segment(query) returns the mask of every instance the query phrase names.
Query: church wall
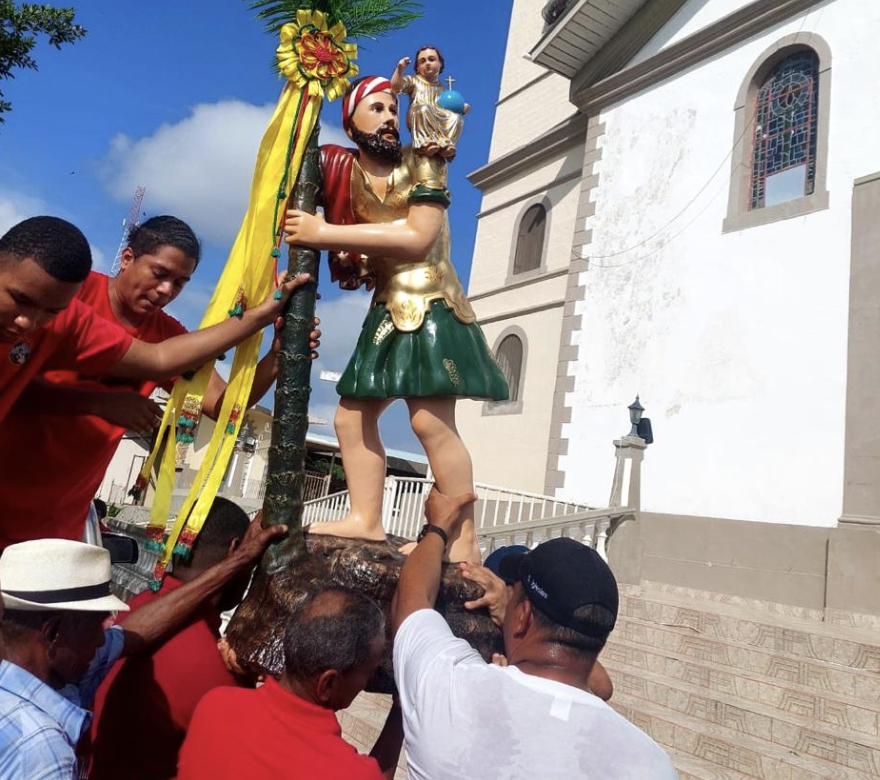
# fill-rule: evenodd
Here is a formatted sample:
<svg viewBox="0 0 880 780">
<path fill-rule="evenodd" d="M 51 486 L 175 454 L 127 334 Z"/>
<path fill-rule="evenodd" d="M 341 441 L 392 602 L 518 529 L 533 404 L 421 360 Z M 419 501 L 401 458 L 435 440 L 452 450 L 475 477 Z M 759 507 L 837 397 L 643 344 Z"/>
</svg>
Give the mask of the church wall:
<svg viewBox="0 0 880 780">
<path fill-rule="evenodd" d="M 475 481 L 528 492 L 543 493 L 545 467 L 563 306 L 559 305 L 511 319 L 485 321 L 482 327 L 490 347 L 494 347 L 511 324 L 525 332 L 524 383 L 521 389 L 521 409 L 514 413 L 505 413 L 503 406 L 493 410 L 488 403 L 467 401 L 457 404 L 457 422 L 474 464 Z"/>
<path fill-rule="evenodd" d="M 592 234 L 589 269 L 579 276 L 586 295 L 575 311 L 581 315 L 574 390 L 565 397 L 572 421 L 562 426 L 569 452 L 558 460 L 565 477 L 559 496 L 601 505 L 606 499 L 613 469 L 610 441 L 627 430 L 626 407 L 638 392 L 654 425 L 656 442 L 648 449 L 643 473 L 642 504 L 646 511 L 748 520 L 779 520 L 806 525 L 834 525 L 841 512 L 842 494 L 852 180 L 880 168 L 880 144 L 875 142 L 880 104 L 865 97 L 864 85 L 878 83 L 880 60 L 876 56 L 880 11 L 872 0 L 841 0 L 821 5 L 655 87 L 602 112 L 601 162 L 597 162 L 596 212 L 584 225 Z M 760 54 L 782 36 L 816 31 L 832 51 L 828 181 L 830 209 L 723 235 L 722 225 L 727 208 L 735 99 L 742 80 Z"/>
</svg>

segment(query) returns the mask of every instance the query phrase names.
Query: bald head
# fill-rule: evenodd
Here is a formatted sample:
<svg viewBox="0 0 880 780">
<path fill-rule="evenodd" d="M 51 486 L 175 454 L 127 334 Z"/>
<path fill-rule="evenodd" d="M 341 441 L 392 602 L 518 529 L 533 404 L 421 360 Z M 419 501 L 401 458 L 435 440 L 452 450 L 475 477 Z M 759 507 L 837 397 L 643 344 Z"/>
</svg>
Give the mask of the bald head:
<svg viewBox="0 0 880 780">
<path fill-rule="evenodd" d="M 288 676 L 303 681 L 314 678 L 330 668 L 344 674 L 362 665 L 367 661 L 378 638 L 385 640 L 385 619 L 381 610 L 373 600 L 361 593 L 345 588 L 333 586 L 307 594 L 291 615 L 285 634 L 285 665 Z"/>
</svg>

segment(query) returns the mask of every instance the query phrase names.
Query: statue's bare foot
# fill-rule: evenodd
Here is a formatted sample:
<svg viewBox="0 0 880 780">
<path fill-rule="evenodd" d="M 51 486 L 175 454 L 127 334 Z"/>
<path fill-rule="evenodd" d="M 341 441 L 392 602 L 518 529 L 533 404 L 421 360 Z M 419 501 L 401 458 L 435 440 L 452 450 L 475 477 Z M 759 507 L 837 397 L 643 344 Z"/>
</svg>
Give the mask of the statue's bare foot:
<svg viewBox="0 0 880 780">
<path fill-rule="evenodd" d="M 457 151 L 455 145 L 449 144 L 448 146 L 441 148 L 439 152 L 440 156 L 450 162 L 454 159 Z"/>
<path fill-rule="evenodd" d="M 436 156 L 441 150 L 440 146 L 436 143 L 431 142 L 414 149 L 416 154 L 424 156 Z"/>
<path fill-rule="evenodd" d="M 481 554 L 478 546 L 475 540 L 471 543 L 461 543 L 457 539 L 444 556 L 443 560 L 447 562 L 460 562 L 465 561 L 472 563 L 480 564 L 482 560 Z M 413 552 L 417 545 L 417 542 L 410 542 L 398 548 L 398 551 L 407 556 Z M 457 556 L 466 556 L 464 557 L 455 557 Z"/>
<path fill-rule="evenodd" d="M 371 541 L 385 541 L 387 537 L 381 524 L 373 523 L 350 517 L 340 521 L 313 523 L 307 527 L 306 532 L 312 535 L 331 535 L 344 538 L 361 539 Z"/>
</svg>

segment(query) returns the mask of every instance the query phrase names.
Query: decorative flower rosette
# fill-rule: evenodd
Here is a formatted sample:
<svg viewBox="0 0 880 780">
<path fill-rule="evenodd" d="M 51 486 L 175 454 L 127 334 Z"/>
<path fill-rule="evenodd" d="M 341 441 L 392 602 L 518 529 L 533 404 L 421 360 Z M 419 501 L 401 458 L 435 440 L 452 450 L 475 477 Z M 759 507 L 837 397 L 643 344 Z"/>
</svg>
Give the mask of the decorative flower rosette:
<svg viewBox="0 0 880 780">
<path fill-rule="evenodd" d="M 350 79 L 357 76 L 359 69 L 353 61 L 357 55 L 357 44 L 345 42 L 346 28 L 341 21 L 328 28 L 325 14 L 319 11 L 298 10 L 296 22 L 284 25 L 280 32 L 280 44 L 276 52 L 279 70 L 295 87 L 308 90 L 311 95 L 324 96 L 330 101 L 340 97 L 348 86 Z"/>
</svg>

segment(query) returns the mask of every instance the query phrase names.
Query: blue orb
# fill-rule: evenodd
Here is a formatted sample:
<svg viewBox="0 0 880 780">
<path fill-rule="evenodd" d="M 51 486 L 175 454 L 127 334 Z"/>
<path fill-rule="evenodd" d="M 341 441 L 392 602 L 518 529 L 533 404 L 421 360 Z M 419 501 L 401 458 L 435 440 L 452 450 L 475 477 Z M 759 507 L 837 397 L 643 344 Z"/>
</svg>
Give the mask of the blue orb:
<svg viewBox="0 0 880 780">
<path fill-rule="evenodd" d="M 454 90 L 446 90 L 439 95 L 437 99 L 437 104 L 442 108 L 463 115 L 465 102 L 463 96 L 458 92 Z"/>
</svg>

